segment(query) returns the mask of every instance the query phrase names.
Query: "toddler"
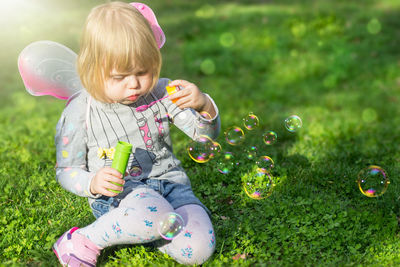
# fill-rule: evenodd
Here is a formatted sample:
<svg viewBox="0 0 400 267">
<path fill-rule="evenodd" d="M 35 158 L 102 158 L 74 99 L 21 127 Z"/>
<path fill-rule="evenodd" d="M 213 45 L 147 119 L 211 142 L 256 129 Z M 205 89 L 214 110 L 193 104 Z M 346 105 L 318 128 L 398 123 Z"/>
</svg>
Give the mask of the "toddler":
<svg viewBox="0 0 400 267">
<path fill-rule="evenodd" d="M 160 251 L 169 255 L 181 264 L 203 264 L 215 251 L 215 236 L 208 210 L 192 192 L 190 182 L 180 162 L 173 154 L 169 128 L 170 120 L 193 140 L 205 134 L 214 140 L 220 131 L 220 121 L 216 105 L 208 95 L 201 92 L 196 85 L 184 80 L 170 80 L 159 77 L 161 62 L 160 50 L 166 38 L 149 6 L 139 3 L 110 2 L 93 8 L 87 18 L 83 33 L 77 64 L 81 81 L 85 89 L 71 96 L 57 125 L 55 139 L 57 154 L 56 176 L 59 183 L 67 190 L 79 196 L 87 198 L 96 220 L 84 228 L 73 227 L 62 235 L 54 245 L 53 249 L 61 264 L 71 266 L 94 266 L 102 249 L 116 244 L 140 244 L 154 241 Z M 184 228 L 172 241 L 162 240 L 157 230 L 158 218 L 169 212 L 175 212 L 184 219 Z M 122 174 L 111 167 L 115 147 L 119 140 L 133 145 L 126 172 Z M 166 85 L 183 88 L 167 98 Z M 210 114 L 207 119 L 199 114 Z"/>
</svg>

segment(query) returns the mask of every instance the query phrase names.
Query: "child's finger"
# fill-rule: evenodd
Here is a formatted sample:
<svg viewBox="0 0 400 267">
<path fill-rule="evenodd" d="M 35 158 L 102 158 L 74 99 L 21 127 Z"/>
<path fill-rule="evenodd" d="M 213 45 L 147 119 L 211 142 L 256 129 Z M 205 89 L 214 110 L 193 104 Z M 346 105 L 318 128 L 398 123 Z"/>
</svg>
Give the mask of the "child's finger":
<svg viewBox="0 0 400 267">
<path fill-rule="evenodd" d="M 186 87 L 192 84 L 192 83 L 189 82 L 185 80 L 174 80 L 172 81 L 167 85 L 172 86 L 181 86 Z"/>
<path fill-rule="evenodd" d="M 175 92 L 169 95 L 172 96 L 181 97 L 190 93 L 191 89 L 190 87 L 186 87 L 184 88 L 180 86 L 179 89 L 175 90 Z"/>
<path fill-rule="evenodd" d="M 169 95 L 171 96 L 169 97 L 178 97 L 183 95 L 183 91 L 185 90 L 177 90 Z"/>
<path fill-rule="evenodd" d="M 171 101 L 177 99 L 187 96 L 188 94 L 187 92 L 179 91 L 175 93 L 174 93 L 169 96 L 169 98 Z"/>
<path fill-rule="evenodd" d="M 107 176 L 106 179 L 108 182 L 113 182 L 124 185 L 125 184 L 125 180 L 123 179 L 112 176 Z"/>
<path fill-rule="evenodd" d="M 110 182 L 107 184 L 107 189 L 115 190 L 117 191 L 121 191 L 121 192 L 123 191 L 123 187 L 116 185 Z"/>
<path fill-rule="evenodd" d="M 181 108 L 183 108 L 188 107 L 189 102 L 190 104 L 190 99 L 186 98 L 180 98 L 176 103 L 177 106 Z"/>
<path fill-rule="evenodd" d="M 177 106 L 181 109 L 189 108 L 193 108 L 193 106 L 192 101 L 191 101 L 187 99 L 179 99 L 176 103 Z"/>
<path fill-rule="evenodd" d="M 118 171 L 110 167 L 105 167 L 104 169 L 104 173 L 107 174 L 111 175 L 115 177 L 121 178 L 123 177 L 121 173 Z"/>
<path fill-rule="evenodd" d="M 106 196 L 113 197 L 119 194 L 108 190 L 105 188 L 101 190 L 100 193 L 101 194 Z"/>
</svg>

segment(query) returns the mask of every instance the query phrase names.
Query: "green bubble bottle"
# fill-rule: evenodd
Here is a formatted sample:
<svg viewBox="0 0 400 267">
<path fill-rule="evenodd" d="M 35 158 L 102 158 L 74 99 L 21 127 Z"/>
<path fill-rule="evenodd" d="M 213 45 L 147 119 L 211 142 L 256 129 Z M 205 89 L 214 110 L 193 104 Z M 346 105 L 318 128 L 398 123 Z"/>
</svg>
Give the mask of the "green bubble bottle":
<svg viewBox="0 0 400 267">
<path fill-rule="evenodd" d="M 125 173 L 126 169 L 132 148 L 132 145 L 129 143 L 121 141 L 119 141 L 116 146 L 111 168 L 112 167 L 121 173 L 123 176 Z M 114 190 L 112 189 L 107 189 L 110 191 L 116 193 L 120 193 L 121 191 Z M 121 187 L 123 185 L 114 182 L 110 182 Z"/>
</svg>

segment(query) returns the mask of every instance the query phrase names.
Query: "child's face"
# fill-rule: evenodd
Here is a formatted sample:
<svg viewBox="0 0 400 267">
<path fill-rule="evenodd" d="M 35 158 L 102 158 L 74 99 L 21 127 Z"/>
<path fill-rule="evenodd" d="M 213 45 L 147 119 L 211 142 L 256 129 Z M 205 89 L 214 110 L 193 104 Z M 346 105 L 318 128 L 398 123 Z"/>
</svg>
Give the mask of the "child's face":
<svg viewBox="0 0 400 267">
<path fill-rule="evenodd" d="M 119 103 L 128 105 L 136 102 L 139 97 L 147 94 L 152 88 L 153 77 L 152 73 L 148 71 L 144 71 L 140 70 L 133 73 L 119 73 L 114 70 L 111 73 L 110 77 L 106 79 L 105 86 L 105 95 L 109 102 L 114 103 Z"/>
</svg>

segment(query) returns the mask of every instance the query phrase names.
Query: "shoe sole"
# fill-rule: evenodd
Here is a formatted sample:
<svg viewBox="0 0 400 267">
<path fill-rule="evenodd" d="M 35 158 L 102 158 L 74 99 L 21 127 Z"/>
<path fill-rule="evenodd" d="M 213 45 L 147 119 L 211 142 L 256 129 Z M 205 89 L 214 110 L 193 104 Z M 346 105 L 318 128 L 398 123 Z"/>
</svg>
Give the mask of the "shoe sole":
<svg viewBox="0 0 400 267">
<path fill-rule="evenodd" d="M 67 233 L 68 234 L 71 230 L 70 228 L 70 230 L 66 232 L 53 244 L 52 249 L 53 251 L 57 257 L 60 263 L 64 266 L 68 266 L 68 264 L 64 262 L 60 256 L 60 253 L 59 253 L 57 244 L 60 243 L 61 243 L 61 241 Z"/>
<path fill-rule="evenodd" d="M 57 243 L 55 243 L 52 247 L 52 249 L 59 261 L 63 266 L 67 266 L 67 264 L 60 258 L 57 246 Z M 63 237 L 62 235 L 61 239 Z"/>
</svg>

